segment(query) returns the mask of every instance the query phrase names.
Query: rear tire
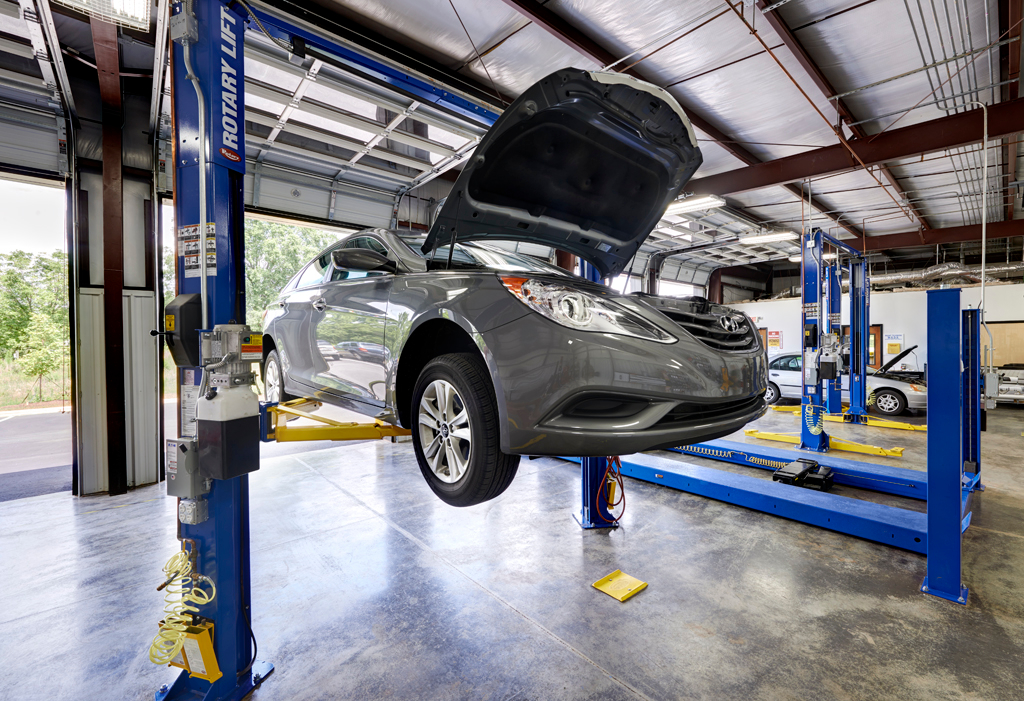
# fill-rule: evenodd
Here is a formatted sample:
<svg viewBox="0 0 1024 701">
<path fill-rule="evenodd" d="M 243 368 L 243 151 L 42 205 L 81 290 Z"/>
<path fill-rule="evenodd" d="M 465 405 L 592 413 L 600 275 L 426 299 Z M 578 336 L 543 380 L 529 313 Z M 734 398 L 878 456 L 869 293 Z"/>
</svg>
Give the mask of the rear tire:
<svg viewBox="0 0 1024 701">
<path fill-rule="evenodd" d="M 421 372 L 414 389 L 410 416 L 414 450 L 421 472 L 433 492 L 444 502 L 453 506 L 472 506 L 497 497 L 509 486 L 516 473 L 520 458 L 502 453 L 500 449 L 500 431 L 493 385 L 485 365 L 479 357 L 468 353 L 454 353 L 440 356 L 429 362 Z"/>
<path fill-rule="evenodd" d="M 766 403 L 770 405 L 777 404 L 781 397 L 781 394 L 778 386 L 774 382 L 769 382 L 766 390 L 765 399 Z"/>
<path fill-rule="evenodd" d="M 284 389 L 284 375 L 281 364 L 280 359 L 276 350 L 270 351 L 264 364 L 263 372 L 264 392 L 266 401 L 280 403 L 292 400 L 298 398 L 293 395 L 287 393 Z"/>
<path fill-rule="evenodd" d="M 906 400 L 901 393 L 894 390 L 886 389 L 877 392 L 875 398 L 875 406 L 879 412 L 891 416 L 901 415 L 905 410 L 907 406 Z"/>
</svg>

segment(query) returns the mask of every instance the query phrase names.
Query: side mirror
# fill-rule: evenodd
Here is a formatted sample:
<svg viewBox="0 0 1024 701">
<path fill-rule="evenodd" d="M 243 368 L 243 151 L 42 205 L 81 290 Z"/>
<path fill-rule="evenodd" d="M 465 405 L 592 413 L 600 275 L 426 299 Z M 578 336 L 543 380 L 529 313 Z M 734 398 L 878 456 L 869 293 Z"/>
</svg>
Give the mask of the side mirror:
<svg viewBox="0 0 1024 701">
<path fill-rule="evenodd" d="M 393 273 L 397 271 L 397 266 L 396 262 L 372 250 L 356 248 L 333 250 L 333 261 L 338 268 L 349 270 L 372 272 L 377 271 Z"/>
</svg>

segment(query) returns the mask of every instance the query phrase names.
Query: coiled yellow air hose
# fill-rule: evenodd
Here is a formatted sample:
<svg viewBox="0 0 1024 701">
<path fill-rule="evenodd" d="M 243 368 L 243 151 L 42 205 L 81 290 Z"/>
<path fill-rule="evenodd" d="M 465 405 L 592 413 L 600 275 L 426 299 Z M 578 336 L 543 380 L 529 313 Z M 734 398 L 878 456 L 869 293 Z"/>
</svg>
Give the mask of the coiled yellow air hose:
<svg viewBox="0 0 1024 701">
<path fill-rule="evenodd" d="M 170 558 L 163 568 L 166 576 L 165 593 L 164 622 L 151 645 L 149 655 L 151 662 L 160 665 L 166 665 L 178 655 L 184 643 L 188 626 L 192 625 L 192 615 L 199 612 L 199 607 L 212 601 L 216 594 L 216 588 L 212 580 L 200 574 L 193 575 L 191 560 L 188 552 L 183 549 Z M 209 594 L 199 586 L 207 583 L 210 588 Z"/>
<path fill-rule="evenodd" d="M 813 435 L 820 435 L 824 429 L 824 418 L 823 413 L 819 410 L 817 418 L 817 422 L 815 422 L 814 410 L 814 406 L 809 404 L 803 404 L 803 410 L 804 420 L 809 432 Z"/>
</svg>

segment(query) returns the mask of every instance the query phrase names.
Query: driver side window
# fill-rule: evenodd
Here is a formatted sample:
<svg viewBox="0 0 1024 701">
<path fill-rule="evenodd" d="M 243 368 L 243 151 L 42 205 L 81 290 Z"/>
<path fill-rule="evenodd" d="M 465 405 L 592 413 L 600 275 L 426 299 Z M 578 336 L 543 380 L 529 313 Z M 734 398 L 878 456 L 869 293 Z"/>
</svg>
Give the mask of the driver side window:
<svg viewBox="0 0 1024 701">
<path fill-rule="evenodd" d="M 769 364 L 769 369 L 776 370 L 789 370 L 789 357 L 784 356 L 775 359 Z"/>
<path fill-rule="evenodd" d="M 798 355 L 790 357 L 789 362 L 789 370 L 794 371 L 800 371 L 802 368 L 802 357 Z"/>
</svg>

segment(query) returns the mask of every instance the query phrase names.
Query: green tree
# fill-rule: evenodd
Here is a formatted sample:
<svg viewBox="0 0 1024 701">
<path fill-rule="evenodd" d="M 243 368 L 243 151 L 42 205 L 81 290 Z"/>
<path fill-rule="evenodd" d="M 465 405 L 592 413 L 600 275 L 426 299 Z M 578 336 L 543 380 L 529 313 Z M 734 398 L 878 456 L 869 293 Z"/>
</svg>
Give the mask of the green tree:
<svg viewBox="0 0 1024 701">
<path fill-rule="evenodd" d="M 62 324 L 52 316 L 43 312 L 33 313 L 27 329 L 25 351 L 20 357 L 18 363 L 25 374 L 37 380 L 38 401 L 43 401 L 43 382 L 44 376 L 58 369 L 68 361 L 68 338 L 66 320 Z"/>
<path fill-rule="evenodd" d="M 0 254 L 0 356 L 9 357 L 16 351 L 24 347 L 32 314 L 33 285 L 31 281 L 32 255 L 23 251 L 15 251 L 8 254 Z"/>
<path fill-rule="evenodd" d="M 262 318 L 263 312 L 293 275 L 321 250 L 338 239 L 337 234 L 316 229 L 254 219 L 245 219 L 245 268 L 247 323 L 255 330 L 262 330 Z"/>
</svg>

